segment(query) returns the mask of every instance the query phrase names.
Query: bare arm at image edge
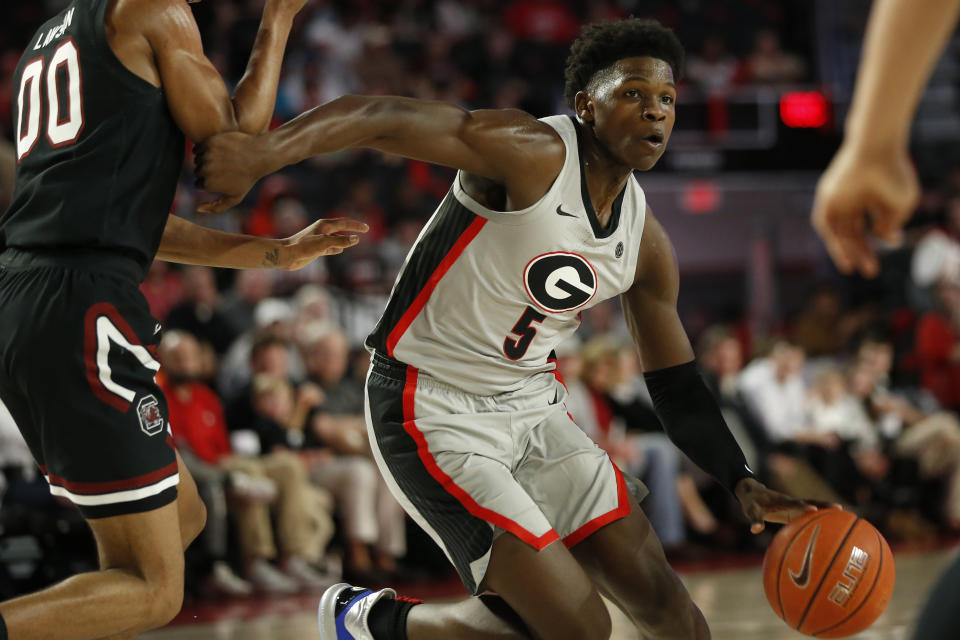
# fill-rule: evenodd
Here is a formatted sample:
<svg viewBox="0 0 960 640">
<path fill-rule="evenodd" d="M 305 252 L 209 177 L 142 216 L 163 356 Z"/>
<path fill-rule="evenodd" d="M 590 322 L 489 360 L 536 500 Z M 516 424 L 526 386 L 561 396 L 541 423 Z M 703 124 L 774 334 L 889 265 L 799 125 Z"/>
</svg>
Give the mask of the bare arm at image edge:
<svg viewBox="0 0 960 640">
<path fill-rule="evenodd" d="M 872 10 L 843 144 L 818 184 L 812 220 L 837 267 L 844 273 L 858 272 L 870 277 L 877 274 L 879 266 L 875 250 L 870 244 L 871 234 L 891 243 L 899 242 L 903 225 L 910 216 L 919 198 L 919 185 L 907 152 L 911 122 L 921 95 L 937 60 L 955 29 L 960 8 L 959 0 L 877 0 Z"/>
</svg>

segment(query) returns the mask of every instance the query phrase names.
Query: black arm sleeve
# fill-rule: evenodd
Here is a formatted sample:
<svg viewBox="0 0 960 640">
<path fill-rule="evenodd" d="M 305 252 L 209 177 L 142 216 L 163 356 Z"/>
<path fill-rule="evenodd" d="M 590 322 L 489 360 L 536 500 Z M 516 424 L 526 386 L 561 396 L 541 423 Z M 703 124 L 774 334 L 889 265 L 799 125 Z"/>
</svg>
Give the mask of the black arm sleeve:
<svg viewBox="0 0 960 640">
<path fill-rule="evenodd" d="M 715 478 L 732 493 L 740 480 L 753 475 L 738 444 L 724 421 L 718 405 L 699 371 L 695 360 L 684 364 L 645 373 L 645 379 L 657 412 L 667 434 L 675 445 L 697 465 Z"/>
</svg>

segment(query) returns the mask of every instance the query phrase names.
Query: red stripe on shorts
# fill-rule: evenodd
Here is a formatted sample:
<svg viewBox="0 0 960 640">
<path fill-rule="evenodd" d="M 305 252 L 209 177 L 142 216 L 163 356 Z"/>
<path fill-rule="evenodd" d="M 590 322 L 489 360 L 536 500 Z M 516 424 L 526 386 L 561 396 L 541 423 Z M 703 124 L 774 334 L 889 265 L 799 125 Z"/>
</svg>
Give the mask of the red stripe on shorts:
<svg viewBox="0 0 960 640">
<path fill-rule="evenodd" d="M 536 549 L 541 549 L 560 537 L 553 528 L 540 536 L 536 536 L 509 518 L 478 504 L 465 490 L 458 486 L 448 474 L 440 468 L 430 452 L 424 435 L 417 427 L 415 421 L 415 397 L 418 374 L 418 369 L 408 365 L 403 395 L 403 427 L 417 444 L 418 455 L 432 477 L 450 494 L 460 502 L 469 513 L 509 532 Z"/>
<path fill-rule="evenodd" d="M 52 473 L 47 474 L 48 482 L 53 485 L 63 488 L 74 494 L 83 495 L 94 495 L 141 488 L 151 485 L 175 474 L 178 470 L 177 462 L 175 461 L 165 467 L 137 477 L 122 480 L 103 482 L 79 482 L 69 481 Z M 40 469 L 45 472 L 45 468 Z"/>
<path fill-rule="evenodd" d="M 629 515 L 631 511 L 631 507 L 629 503 L 626 483 L 619 468 L 611 460 L 617 480 L 618 507 L 591 520 L 563 539 L 563 543 L 569 548 L 577 544 L 604 526 L 614 521 Z"/>
</svg>

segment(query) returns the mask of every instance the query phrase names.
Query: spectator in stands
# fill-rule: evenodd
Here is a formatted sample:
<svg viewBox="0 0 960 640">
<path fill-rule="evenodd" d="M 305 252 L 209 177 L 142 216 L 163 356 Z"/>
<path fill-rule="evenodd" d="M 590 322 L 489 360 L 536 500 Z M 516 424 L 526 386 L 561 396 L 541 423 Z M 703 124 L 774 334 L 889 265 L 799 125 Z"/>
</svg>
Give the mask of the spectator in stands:
<svg viewBox="0 0 960 640">
<path fill-rule="evenodd" d="M 814 469 L 796 457 L 777 450 L 762 421 L 754 412 L 745 398 L 740 382 L 740 375 L 743 370 L 743 351 L 740 340 L 728 327 L 717 325 L 705 330 L 698 341 L 698 355 L 705 379 L 717 398 L 726 422 L 743 449 L 751 468 L 762 477 L 768 477 L 771 485 L 791 495 L 815 496 L 819 499 L 829 503 L 839 503 L 840 498 Z"/>
<path fill-rule="evenodd" d="M 385 574 L 394 573 L 397 561 L 406 553 L 405 514 L 386 486 L 372 461 L 364 417 L 364 390 L 362 382 L 347 375 L 350 358 L 350 349 L 345 335 L 339 329 L 332 329 L 316 339 L 307 349 L 306 360 L 309 378 L 322 389 L 324 398 L 312 418 L 307 438 L 310 447 L 328 449 L 334 456 L 324 464 L 312 466 L 311 471 L 313 481 L 334 493 L 343 516 L 347 553 L 347 566 L 355 573 L 368 573 L 372 570 Z"/>
<path fill-rule="evenodd" d="M 820 374 L 812 387 L 808 407 L 808 421 L 810 431 L 818 437 L 806 440 L 802 434 L 795 435 L 794 441 L 806 444 L 804 451 L 806 455 L 838 491 L 856 504 L 865 504 L 873 495 L 873 485 L 885 475 L 890 467 L 889 461 L 880 448 L 879 437 L 874 425 L 861 403 L 850 391 L 846 376 L 837 370 L 827 370 Z"/>
<path fill-rule="evenodd" d="M 960 344 L 958 330 L 960 322 L 960 282 L 942 278 L 936 288 L 937 308 L 926 313 L 921 317 L 917 325 L 915 339 L 915 353 L 920 370 L 921 384 L 931 392 L 942 406 L 951 409 L 960 409 Z"/>
<path fill-rule="evenodd" d="M 147 300 L 152 315 L 161 322 L 165 322 L 171 310 L 181 303 L 183 296 L 183 281 L 180 271 L 171 268 L 169 263 L 156 259 L 151 265 L 145 280 L 139 287 Z"/>
<path fill-rule="evenodd" d="M 935 307 L 935 288 L 940 281 L 960 283 L 960 194 L 956 194 L 946 202 L 946 218 L 944 226 L 931 229 L 924 234 L 915 247 L 911 259 L 911 275 L 913 284 L 920 289 L 931 293 L 928 303 Z"/>
<path fill-rule="evenodd" d="M 228 512 L 236 526 L 246 576 L 257 590 L 266 593 L 293 593 L 303 588 L 320 588 L 330 583 L 310 565 L 320 560 L 333 531 L 330 498 L 309 484 L 304 467 L 297 456 L 278 452 L 255 457 L 235 455 L 232 450 L 221 405 L 213 391 L 195 380 L 201 362 L 198 342 L 186 332 L 171 331 L 164 336 L 159 353 L 163 366 L 162 387 L 168 400 L 171 429 L 185 462 L 192 471 L 208 509 L 208 523 L 203 536 L 212 563 L 210 584 L 218 591 L 233 595 L 243 595 L 251 591 L 251 585 L 234 575 L 226 563 Z M 279 572 L 270 561 L 278 556 L 270 513 L 272 503 L 276 512 L 276 529 L 282 558 Z"/>
<path fill-rule="evenodd" d="M 224 296 L 222 311 L 234 334 L 238 336 L 253 330 L 255 326 L 255 309 L 260 302 L 271 295 L 273 283 L 273 272 L 265 269 L 251 269 L 238 271 L 232 287 Z"/>
<path fill-rule="evenodd" d="M 736 58 L 729 54 L 723 37 L 718 34 L 709 34 L 703 40 L 698 54 L 691 56 L 686 67 L 686 76 L 689 81 L 699 87 L 709 95 L 725 95 L 733 85 L 739 64 Z"/>
<path fill-rule="evenodd" d="M 754 359 L 740 374 L 738 381 L 739 389 L 746 404 L 764 427 L 767 437 L 776 444 L 791 439 L 806 427 L 805 405 L 806 401 L 806 390 L 802 376 L 805 355 L 802 348 L 784 340 L 778 340 L 772 347 L 768 356 Z"/>
<path fill-rule="evenodd" d="M 567 407 L 576 423 L 626 472 L 643 480 L 649 485 L 650 495 L 642 502 L 652 524 L 666 550 L 677 550 L 685 544 L 687 539 L 684 522 L 685 506 L 689 522 L 695 529 L 709 532 L 717 526 L 714 518 L 701 501 L 694 500 L 687 504 L 681 503 L 680 480 L 681 454 L 662 431 L 658 422 L 646 425 L 648 433 L 628 432 L 628 427 L 640 428 L 640 424 L 628 425 L 617 410 L 624 405 L 612 400 L 610 392 L 622 382 L 618 343 L 603 335 L 590 339 L 580 351 L 581 365 L 574 354 L 565 353 L 564 372 L 570 375 L 574 391 L 566 400 Z M 656 420 L 655 415 L 645 414 L 646 418 Z M 574 376 L 579 368 L 579 384 Z"/>
<path fill-rule="evenodd" d="M 514 0 L 505 9 L 503 19 L 512 34 L 517 40 L 544 43 L 555 45 L 566 45 L 579 35 L 580 26 L 568 3 L 555 0 Z"/>
<path fill-rule="evenodd" d="M 232 426 L 235 418 L 242 421 L 247 418 L 233 414 L 233 402 L 239 399 L 243 407 L 249 408 L 249 385 L 253 374 L 269 370 L 295 381 L 303 380 L 304 366 L 299 350 L 291 340 L 294 333 L 295 313 L 287 301 L 276 298 L 265 298 L 258 303 L 254 312 L 254 329 L 239 336 L 222 359 L 217 382 L 219 390 L 228 405 L 228 415 Z M 277 353 L 279 346 L 287 353 L 284 357 Z"/>
<path fill-rule="evenodd" d="M 817 287 L 810 296 L 794 322 L 791 332 L 792 342 L 804 350 L 808 359 L 823 358 L 830 360 L 836 357 L 853 336 L 864 327 L 872 317 L 868 310 L 858 310 L 851 312 L 845 312 L 839 291 L 835 286 L 825 284 Z"/>
<path fill-rule="evenodd" d="M 765 475 L 766 457 L 771 453 L 772 444 L 764 428 L 748 407 L 738 383 L 744 362 L 742 345 L 734 333 L 727 326 L 715 325 L 706 329 L 700 336 L 697 346 L 698 359 L 705 379 L 717 399 L 726 422 L 739 443 L 750 466 L 758 474 Z"/>
<path fill-rule="evenodd" d="M 209 267 L 191 266 L 183 271 L 184 293 L 184 301 L 170 311 L 166 325 L 170 329 L 181 329 L 195 336 L 203 343 L 209 344 L 218 356 L 223 355 L 232 343 L 236 335 L 226 317 L 221 310 L 221 299 L 217 288 L 213 270 Z"/>
<path fill-rule="evenodd" d="M 884 352 L 892 350 L 892 346 L 886 342 L 870 340 L 861 345 L 850 374 L 851 392 L 859 399 L 885 439 L 890 443 L 892 453 L 916 461 L 922 478 L 933 479 L 943 478 L 946 482 L 946 497 L 943 507 L 943 518 L 952 529 L 960 529 L 960 422 L 953 413 L 944 411 L 927 411 L 911 401 L 908 395 L 894 391 L 889 386 L 889 361 Z"/>
<path fill-rule="evenodd" d="M 806 72 L 806 65 L 800 57 L 784 51 L 781 47 L 780 38 L 776 31 L 764 28 L 758 31 L 755 37 L 753 50 L 744 61 L 741 74 L 745 82 L 760 84 L 789 83 L 802 80 Z"/>
</svg>

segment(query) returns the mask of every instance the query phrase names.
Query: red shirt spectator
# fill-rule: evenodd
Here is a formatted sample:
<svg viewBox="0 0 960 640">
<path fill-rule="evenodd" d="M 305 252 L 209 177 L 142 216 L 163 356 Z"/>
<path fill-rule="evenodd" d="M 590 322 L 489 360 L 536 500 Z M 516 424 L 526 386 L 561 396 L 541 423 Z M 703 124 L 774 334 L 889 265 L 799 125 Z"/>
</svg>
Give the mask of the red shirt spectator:
<svg viewBox="0 0 960 640">
<path fill-rule="evenodd" d="M 222 406 L 218 397 L 213 391 L 201 383 L 192 382 L 175 385 L 164 379 L 161 386 L 167 398 L 169 410 L 169 419 L 174 438 L 178 445 L 186 446 L 199 458 L 208 463 L 215 464 L 232 453 Z"/>
<path fill-rule="evenodd" d="M 958 337 L 957 332 L 947 319 L 939 313 L 930 312 L 923 315 L 916 328 L 915 352 L 921 375 L 921 384 L 932 392 L 939 402 L 945 407 L 954 408 L 960 407 L 960 363 L 958 349 Z"/>
</svg>

